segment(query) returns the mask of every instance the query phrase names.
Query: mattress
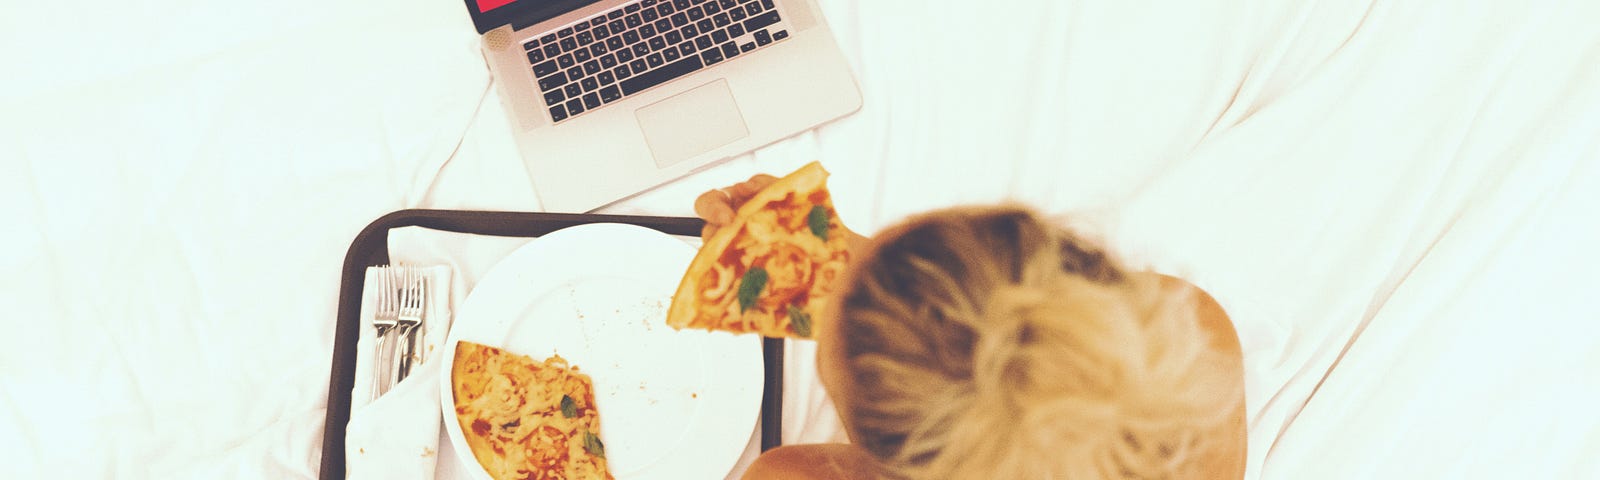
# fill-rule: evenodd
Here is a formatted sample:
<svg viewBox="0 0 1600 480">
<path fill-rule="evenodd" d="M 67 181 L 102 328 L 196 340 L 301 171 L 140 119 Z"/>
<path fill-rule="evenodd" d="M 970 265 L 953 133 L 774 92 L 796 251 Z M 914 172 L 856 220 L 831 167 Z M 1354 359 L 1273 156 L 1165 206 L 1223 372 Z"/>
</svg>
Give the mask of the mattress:
<svg viewBox="0 0 1600 480">
<path fill-rule="evenodd" d="M 1600 478 L 1600 315 L 1593 306 L 1600 188 L 1600 3 L 1572 1 L 1496 2 L 1030 2 L 1003 9 L 979 2 L 823 1 L 822 5 L 862 89 L 864 106 L 852 115 L 605 208 L 602 212 L 689 216 L 694 195 L 762 172 L 781 173 L 820 158 L 846 224 L 868 234 L 918 211 L 960 204 L 1018 201 L 1037 206 L 1102 241 L 1129 264 L 1186 277 L 1213 294 L 1233 317 L 1245 349 L 1250 478 Z M 286 2 L 248 4 L 160 0 L 138 3 L 8 4 L 0 8 L 0 96 L 0 199 L 9 224 L 0 240 L 7 347 L 0 350 L 0 478 L 310 478 L 317 474 L 339 266 L 351 238 L 371 219 L 400 208 L 538 209 L 466 14 L 453 2 Z M 838 428 L 801 345 L 792 355 L 785 431 L 787 443 L 836 440 Z"/>
</svg>

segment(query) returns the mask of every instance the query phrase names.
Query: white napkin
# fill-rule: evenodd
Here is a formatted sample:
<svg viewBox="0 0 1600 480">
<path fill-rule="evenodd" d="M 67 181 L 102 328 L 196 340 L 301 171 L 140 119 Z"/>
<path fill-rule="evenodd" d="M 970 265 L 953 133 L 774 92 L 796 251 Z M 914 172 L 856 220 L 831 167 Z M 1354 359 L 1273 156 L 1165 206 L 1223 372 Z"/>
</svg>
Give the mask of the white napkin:
<svg viewBox="0 0 1600 480">
<path fill-rule="evenodd" d="M 382 396 L 369 402 L 372 387 L 376 333 L 372 326 L 377 268 L 369 268 L 366 272 L 357 355 L 357 363 L 350 416 L 345 441 L 347 478 L 406 479 L 433 480 L 439 449 L 440 408 L 439 403 L 439 350 L 446 338 L 451 320 L 453 271 L 448 266 L 418 267 L 429 280 L 426 317 L 421 327 L 419 341 L 410 375 Z"/>
</svg>

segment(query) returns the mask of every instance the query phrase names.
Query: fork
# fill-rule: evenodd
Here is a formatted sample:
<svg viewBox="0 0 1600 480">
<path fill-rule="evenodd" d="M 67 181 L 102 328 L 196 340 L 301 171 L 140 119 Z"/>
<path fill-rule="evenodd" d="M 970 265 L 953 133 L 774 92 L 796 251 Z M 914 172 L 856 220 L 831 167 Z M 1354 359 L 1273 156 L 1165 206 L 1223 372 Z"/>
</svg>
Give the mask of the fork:
<svg viewBox="0 0 1600 480">
<path fill-rule="evenodd" d="M 378 272 L 376 290 L 376 305 L 373 322 L 375 329 L 375 339 L 372 395 L 374 399 L 386 392 L 392 385 L 392 376 L 389 362 L 392 357 L 387 350 L 390 345 L 389 334 L 399 324 L 400 310 L 400 303 L 394 277 L 396 273 L 394 267 L 383 267 Z"/>
<path fill-rule="evenodd" d="M 417 331 L 424 320 L 428 296 L 428 276 L 414 267 L 406 266 L 405 271 L 405 285 L 401 287 L 398 321 L 398 336 L 401 342 L 398 346 L 401 351 L 398 357 L 398 366 L 395 370 L 395 380 L 396 384 L 408 376 L 415 357 Z"/>
</svg>

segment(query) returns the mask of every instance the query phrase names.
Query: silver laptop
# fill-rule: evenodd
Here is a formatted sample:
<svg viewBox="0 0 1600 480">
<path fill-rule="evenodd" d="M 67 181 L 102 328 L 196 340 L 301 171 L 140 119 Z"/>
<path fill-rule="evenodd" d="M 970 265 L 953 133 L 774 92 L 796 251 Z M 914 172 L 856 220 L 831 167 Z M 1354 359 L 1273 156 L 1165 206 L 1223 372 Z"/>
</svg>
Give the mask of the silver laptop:
<svg viewBox="0 0 1600 480">
<path fill-rule="evenodd" d="M 782 139 L 857 110 L 862 102 L 851 72 L 814 0 L 465 0 L 478 31 L 483 34 L 483 51 L 498 84 L 527 171 L 546 211 L 579 212 L 592 210 L 725 159 Z"/>
</svg>

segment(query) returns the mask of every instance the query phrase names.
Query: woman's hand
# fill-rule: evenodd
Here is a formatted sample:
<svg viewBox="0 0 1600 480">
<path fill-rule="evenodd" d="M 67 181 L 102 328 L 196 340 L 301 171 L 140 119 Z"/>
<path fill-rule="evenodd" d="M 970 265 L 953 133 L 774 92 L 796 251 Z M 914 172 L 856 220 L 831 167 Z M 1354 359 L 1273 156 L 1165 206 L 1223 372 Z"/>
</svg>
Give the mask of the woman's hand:
<svg viewBox="0 0 1600 480">
<path fill-rule="evenodd" d="M 706 222 L 702 232 L 702 238 L 708 238 L 722 227 L 732 222 L 737 209 L 752 198 L 758 192 L 775 182 L 779 178 L 766 174 L 756 174 L 746 181 L 721 189 L 708 191 L 699 196 L 694 203 L 695 213 Z"/>
</svg>

